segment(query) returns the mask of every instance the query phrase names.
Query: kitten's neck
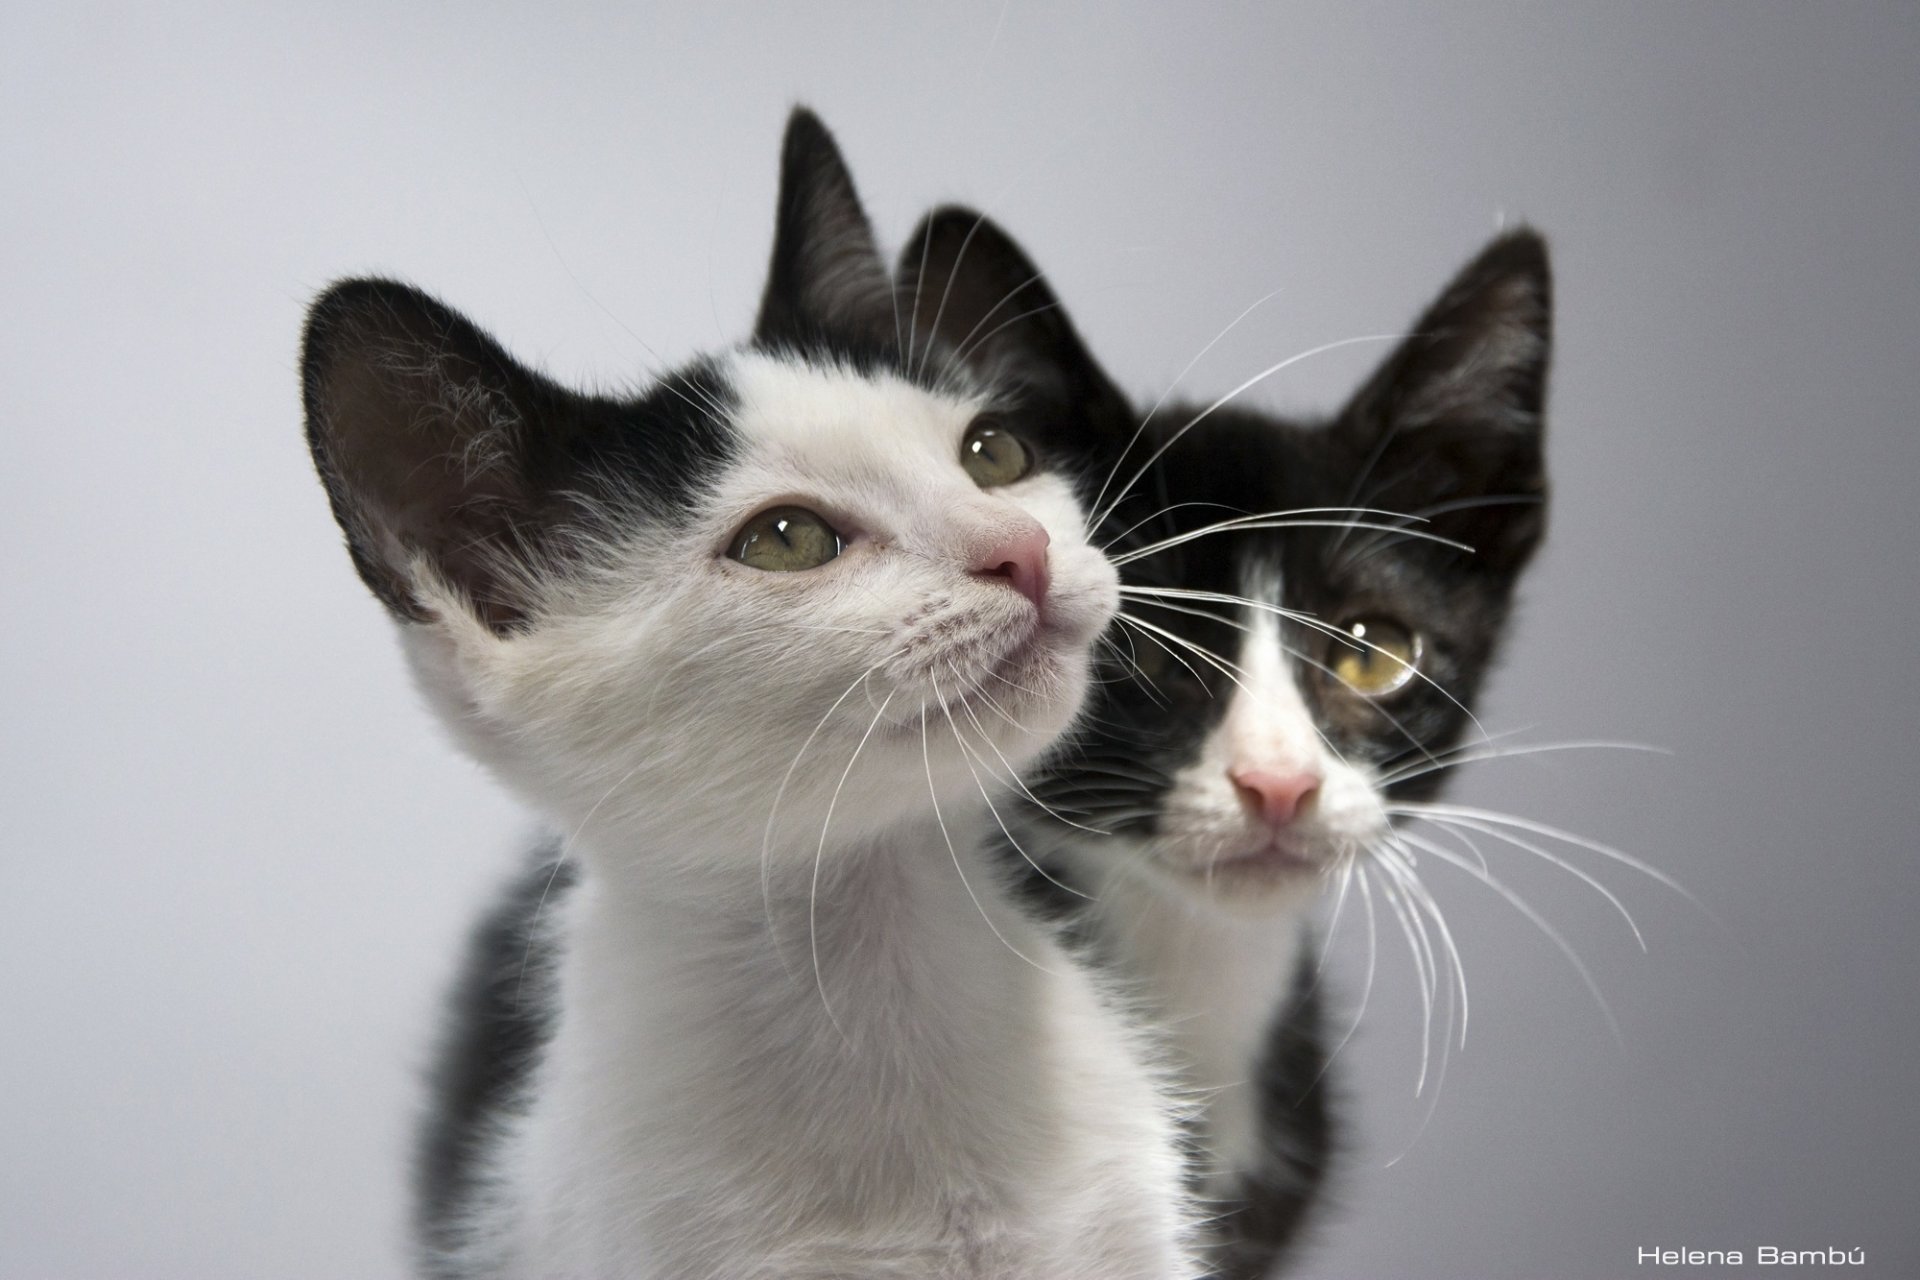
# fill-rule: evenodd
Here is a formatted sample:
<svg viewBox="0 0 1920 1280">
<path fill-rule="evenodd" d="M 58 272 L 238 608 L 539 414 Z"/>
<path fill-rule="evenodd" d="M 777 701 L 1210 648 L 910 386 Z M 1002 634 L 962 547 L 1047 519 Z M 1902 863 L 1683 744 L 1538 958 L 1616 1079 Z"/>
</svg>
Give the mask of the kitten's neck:
<svg viewBox="0 0 1920 1280">
<path fill-rule="evenodd" d="M 567 1258 L 584 1275 L 619 1269 L 629 1238 L 575 1240 L 567 1221 L 626 1223 L 663 1274 L 815 1274 L 760 1258 L 765 1233 L 742 1237 L 742 1224 L 786 1223 L 810 1244 L 810 1267 L 867 1250 L 906 1260 L 905 1274 L 1108 1277 L 1186 1274 L 1168 1244 L 1181 1235 L 1171 1124 L 1131 1041 L 1051 937 L 1012 906 L 981 853 L 986 816 L 946 814 L 947 837 L 935 822 L 905 826 L 855 848 L 826 849 L 819 868 L 775 860 L 764 886 L 751 857 L 704 884 L 643 885 L 589 872 L 578 887 L 561 974 L 562 1021 L 544 1068 L 528 1149 L 534 1222 L 559 1224 L 526 1256 Z M 595 854 L 589 868 L 631 864 Z"/>
<path fill-rule="evenodd" d="M 654 880 L 589 872 L 574 935 L 582 980 L 608 984 L 607 991 L 582 990 L 581 999 L 605 998 L 622 1007 L 607 1014 L 667 1014 L 693 1028 L 709 1017 L 717 1034 L 751 1037 L 771 1032 L 788 1045 L 849 1064 L 897 1050 L 898 1020 L 916 1010 L 941 1017 L 927 1032 L 971 1020 L 1004 1025 L 1039 971 L 1014 949 L 1038 932 L 1010 904 L 980 849 L 986 813 L 945 814 L 946 822 L 908 822 L 857 843 L 802 853 L 773 849 L 763 865 L 733 849 L 710 859 L 707 873 Z M 992 977 L 995 989 L 984 992 L 955 981 L 956 964 Z M 648 1010 L 633 1009 L 633 981 L 646 974 Z M 600 866 L 641 860 L 596 858 Z M 751 996 L 737 989 L 751 979 Z"/>
</svg>

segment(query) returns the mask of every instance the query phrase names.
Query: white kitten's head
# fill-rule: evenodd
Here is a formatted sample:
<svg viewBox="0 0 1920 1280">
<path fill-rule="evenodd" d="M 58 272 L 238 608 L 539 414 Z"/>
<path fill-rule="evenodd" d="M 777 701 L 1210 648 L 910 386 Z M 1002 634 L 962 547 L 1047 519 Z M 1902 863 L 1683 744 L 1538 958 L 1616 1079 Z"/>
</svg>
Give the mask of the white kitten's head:
<svg viewBox="0 0 1920 1280">
<path fill-rule="evenodd" d="M 362 578 L 403 622 L 408 651 L 434 704 L 467 747 L 567 829 L 618 834 L 635 853 L 667 860 L 716 845 L 808 858 L 827 830 L 839 842 L 972 797 L 1045 751 L 1072 723 L 1087 691 L 1090 646 L 1117 606 L 1116 573 L 1084 536 L 1078 437 L 1095 428 L 1055 368 L 1063 318 L 1015 324 L 985 343 L 970 366 L 951 358 L 958 324 L 1005 300 L 999 281 L 1027 264 L 987 251 L 947 261 L 936 284 L 955 312 L 926 323 L 911 351 L 901 330 L 930 290 L 920 276 L 899 304 L 837 150 L 812 116 L 798 112 L 788 133 L 773 267 L 752 344 L 691 366 L 631 400 L 577 395 L 524 368 L 466 319 L 408 286 L 370 280 L 339 284 L 314 304 L 304 361 L 310 444 Z"/>
</svg>

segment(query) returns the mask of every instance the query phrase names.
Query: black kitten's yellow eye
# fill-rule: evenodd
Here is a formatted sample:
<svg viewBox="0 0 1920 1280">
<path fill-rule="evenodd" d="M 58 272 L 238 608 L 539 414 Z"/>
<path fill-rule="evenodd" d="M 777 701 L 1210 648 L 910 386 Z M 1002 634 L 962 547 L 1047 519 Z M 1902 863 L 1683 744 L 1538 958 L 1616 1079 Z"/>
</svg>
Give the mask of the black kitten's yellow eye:
<svg viewBox="0 0 1920 1280">
<path fill-rule="evenodd" d="M 1340 629 L 1350 639 L 1332 638 L 1329 665 L 1337 677 L 1354 691 L 1370 698 L 1382 697 L 1400 689 L 1413 678 L 1421 654 L 1417 635 L 1389 620 L 1365 618 L 1353 621 Z"/>
<path fill-rule="evenodd" d="M 1034 462 L 1033 454 L 1025 443 L 1005 429 L 991 416 L 982 416 L 970 426 L 963 440 L 961 462 L 968 475 L 982 488 L 996 487 L 1017 481 L 1031 472 Z"/>
<path fill-rule="evenodd" d="M 736 537 L 728 553 L 730 557 L 756 569 L 779 572 L 807 570 L 823 565 L 840 554 L 843 544 L 838 533 L 817 514 L 797 507 L 777 507 L 760 513 L 748 521 Z"/>
</svg>

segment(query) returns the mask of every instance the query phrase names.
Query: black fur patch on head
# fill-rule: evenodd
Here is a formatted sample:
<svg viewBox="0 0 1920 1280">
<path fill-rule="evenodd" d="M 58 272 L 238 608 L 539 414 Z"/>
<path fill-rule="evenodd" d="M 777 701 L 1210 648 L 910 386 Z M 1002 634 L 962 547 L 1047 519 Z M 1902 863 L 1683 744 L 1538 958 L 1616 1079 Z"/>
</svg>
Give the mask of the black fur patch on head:
<svg viewBox="0 0 1920 1280">
<path fill-rule="evenodd" d="M 338 282 L 309 311 L 302 362 L 308 441 L 357 570 L 376 596 L 404 621 L 425 621 L 427 613 L 412 589 L 411 564 L 419 555 L 469 599 L 476 614 L 498 632 L 520 625 L 532 604 L 526 583 L 565 561 L 570 534 L 607 510 L 644 511 L 659 519 L 689 507 L 702 483 L 730 457 L 736 445 L 728 420 L 730 391 L 709 367 L 699 364 L 665 378 L 643 397 L 626 401 L 575 393 L 524 367 L 467 318 L 413 287 L 384 279 Z"/>
</svg>

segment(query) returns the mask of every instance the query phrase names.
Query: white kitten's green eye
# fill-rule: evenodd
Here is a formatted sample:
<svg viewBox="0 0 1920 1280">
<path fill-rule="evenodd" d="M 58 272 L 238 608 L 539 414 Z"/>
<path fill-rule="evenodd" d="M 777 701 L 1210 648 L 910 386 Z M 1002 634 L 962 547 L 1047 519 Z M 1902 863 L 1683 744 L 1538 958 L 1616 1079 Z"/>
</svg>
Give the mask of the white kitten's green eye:
<svg viewBox="0 0 1920 1280">
<path fill-rule="evenodd" d="M 1349 623 L 1340 629 L 1351 641 L 1339 638 L 1333 639 L 1328 664 L 1336 676 L 1353 691 L 1370 698 L 1384 697 L 1404 687 L 1414 677 L 1420 657 L 1420 644 L 1417 636 L 1404 627 L 1387 619 L 1361 618 Z"/>
<path fill-rule="evenodd" d="M 1034 455 L 1029 447 L 990 416 L 981 416 L 969 427 L 962 443 L 961 462 L 968 475 L 983 489 L 1009 484 L 1028 475 L 1034 467 Z"/>
<path fill-rule="evenodd" d="M 801 571 L 821 566 L 839 555 L 844 545 L 839 535 L 820 515 L 802 508 L 789 506 L 769 509 L 754 516 L 740 530 L 728 553 L 730 557 L 750 567 L 773 572 Z"/>
</svg>

